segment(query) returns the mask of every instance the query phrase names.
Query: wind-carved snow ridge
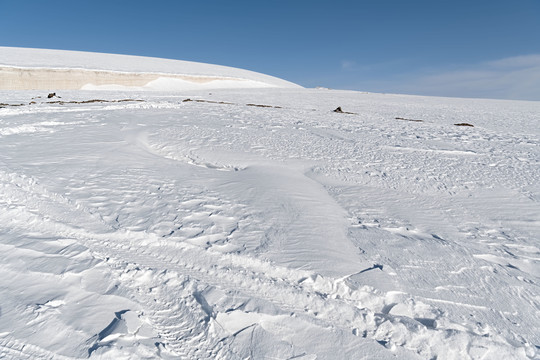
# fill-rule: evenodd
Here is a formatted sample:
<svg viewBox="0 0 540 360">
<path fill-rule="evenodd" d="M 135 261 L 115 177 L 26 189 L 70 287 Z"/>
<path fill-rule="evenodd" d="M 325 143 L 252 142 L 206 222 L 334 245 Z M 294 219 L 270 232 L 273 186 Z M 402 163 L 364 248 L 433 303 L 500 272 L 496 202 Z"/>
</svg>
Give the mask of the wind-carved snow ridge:
<svg viewBox="0 0 540 360">
<path fill-rule="evenodd" d="M 0 92 L 0 104 L 28 104 L 0 108 L 0 248 L 1 254 L 0 357 L 10 359 L 152 358 L 221 359 L 271 358 L 328 359 L 374 358 L 381 359 L 534 359 L 540 345 L 538 282 L 540 218 L 538 103 L 413 97 L 302 89 L 238 89 L 198 92 L 162 93 L 84 92 L 59 92 L 62 103 L 48 103 L 42 91 Z M 455 123 L 472 123 L 475 127 L 455 127 Z"/>
</svg>

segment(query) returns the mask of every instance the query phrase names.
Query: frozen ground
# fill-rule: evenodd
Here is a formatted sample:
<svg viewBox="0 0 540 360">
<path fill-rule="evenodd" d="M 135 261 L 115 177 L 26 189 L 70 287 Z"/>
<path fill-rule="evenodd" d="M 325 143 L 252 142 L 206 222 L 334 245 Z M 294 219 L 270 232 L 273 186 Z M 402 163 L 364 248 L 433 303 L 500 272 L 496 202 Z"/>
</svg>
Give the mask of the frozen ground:
<svg viewBox="0 0 540 360">
<path fill-rule="evenodd" d="M 0 358 L 15 359 L 375 359 L 539 359 L 540 333 L 540 103 L 419 97 L 324 90 L 270 88 L 179 92 L 63 91 L 50 100 L 43 91 L 0 91 Z M 331 112 L 338 106 L 352 114 Z M 467 122 L 475 127 L 453 125 Z"/>
</svg>

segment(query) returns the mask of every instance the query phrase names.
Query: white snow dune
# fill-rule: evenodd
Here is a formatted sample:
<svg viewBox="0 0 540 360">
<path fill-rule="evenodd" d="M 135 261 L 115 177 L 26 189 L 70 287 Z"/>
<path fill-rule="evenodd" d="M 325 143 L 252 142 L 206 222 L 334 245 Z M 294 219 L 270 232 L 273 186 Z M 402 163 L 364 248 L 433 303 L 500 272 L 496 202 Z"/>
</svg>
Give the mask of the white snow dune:
<svg viewBox="0 0 540 360">
<path fill-rule="evenodd" d="M 540 151 L 539 102 L 436 98 L 285 88 L 246 89 L 186 90 L 181 92 L 87 91 L 57 91 L 60 98 L 48 99 L 43 91 L 0 91 L 0 359 L 537 359 L 540 345 Z M 332 112 L 338 105 L 351 114 Z"/>
<path fill-rule="evenodd" d="M 79 89 L 92 90 L 136 90 L 173 91 L 203 89 L 281 87 L 292 88 L 300 86 L 281 79 L 251 71 L 223 66 L 184 61 L 135 56 L 56 50 L 0 47 L 0 90 L 75 90 Z"/>
</svg>

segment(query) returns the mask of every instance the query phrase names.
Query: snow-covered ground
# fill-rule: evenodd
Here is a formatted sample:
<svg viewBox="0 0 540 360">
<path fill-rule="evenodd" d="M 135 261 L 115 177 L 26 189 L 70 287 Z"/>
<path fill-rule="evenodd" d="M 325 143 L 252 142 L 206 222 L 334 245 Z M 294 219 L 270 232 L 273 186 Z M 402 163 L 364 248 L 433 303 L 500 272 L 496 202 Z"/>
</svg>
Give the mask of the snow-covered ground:
<svg viewBox="0 0 540 360">
<path fill-rule="evenodd" d="M 0 91 L 0 358 L 15 359 L 155 359 L 528 359 L 540 357 L 540 102 L 435 98 L 281 87 L 256 89 L 185 90 L 181 92 L 58 91 L 59 98 L 47 99 L 44 91 Z M 339 105 L 346 113 L 332 112 Z"/>
</svg>

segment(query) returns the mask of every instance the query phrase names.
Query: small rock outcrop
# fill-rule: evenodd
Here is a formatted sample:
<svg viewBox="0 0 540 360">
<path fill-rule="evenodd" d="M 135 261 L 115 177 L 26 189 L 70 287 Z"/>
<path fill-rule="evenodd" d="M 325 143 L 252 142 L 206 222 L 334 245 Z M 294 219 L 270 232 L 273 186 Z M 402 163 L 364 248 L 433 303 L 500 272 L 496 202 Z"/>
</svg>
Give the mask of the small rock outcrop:
<svg viewBox="0 0 540 360">
<path fill-rule="evenodd" d="M 343 109 L 339 106 L 334 110 L 333 111 L 333 112 L 343 114 L 347 114 L 358 115 L 357 113 L 349 112 L 341 110 Z"/>
</svg>

